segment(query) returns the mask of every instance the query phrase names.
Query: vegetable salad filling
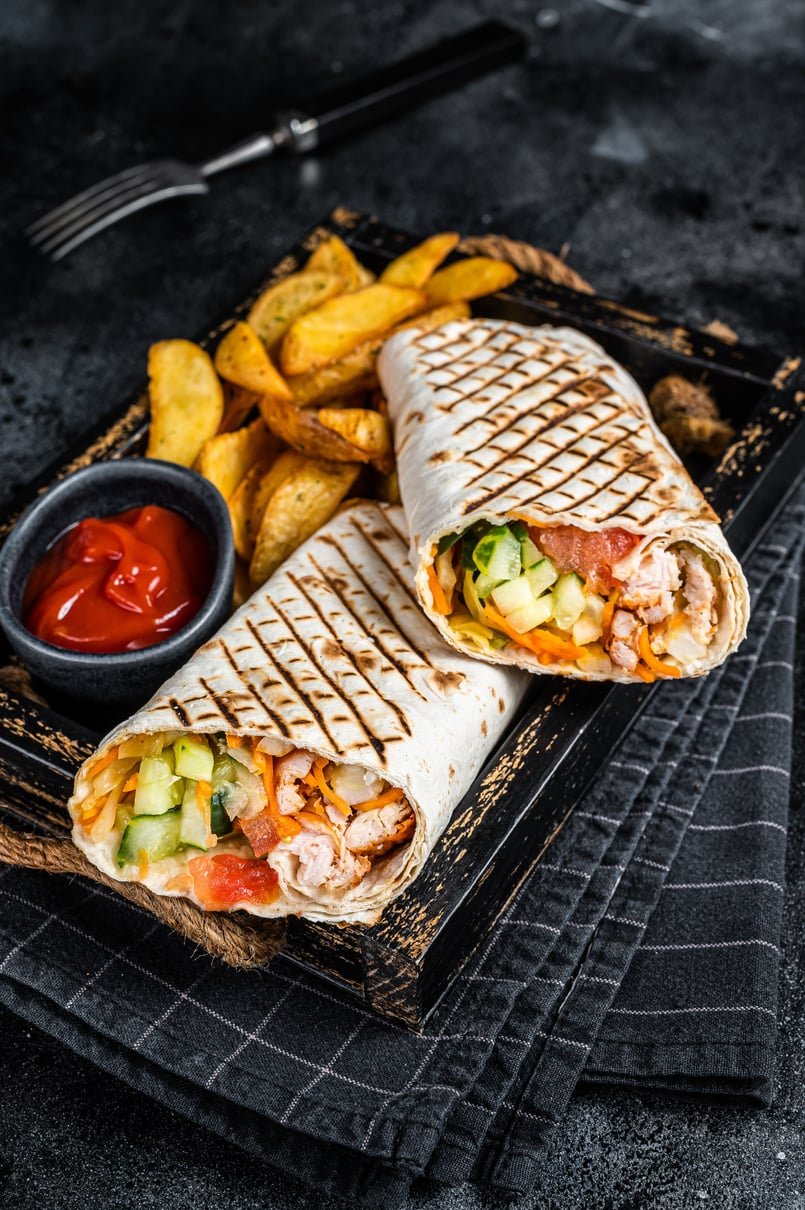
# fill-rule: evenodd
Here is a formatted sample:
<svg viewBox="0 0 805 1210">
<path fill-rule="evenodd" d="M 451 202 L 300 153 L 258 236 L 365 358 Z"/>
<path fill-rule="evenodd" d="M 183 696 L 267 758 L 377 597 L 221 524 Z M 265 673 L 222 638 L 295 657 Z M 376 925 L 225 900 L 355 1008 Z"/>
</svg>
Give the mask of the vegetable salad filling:
<svg viewBox="0 0 805 1210">
<path fill-rule="evenodd" d="M 427 573 L 435 610 L 446 617 L 456 636 L 485 652 L 514 644 L 533 652 L 543 666 L 572 662 L 582 670 L 609 676 L 615 668 L 625 670 L 648 682 L 664 677 L 678 677 L 687 666 L 704 657 L 717 631 L 719 592 L 712 562 L 690 543 L 678 543 L 666 550 L 640 549 L 643 537 L 618 527 L 589 532 L 576 526 L 538 527 L 516 519 L 504 524 L 478 522 L 465 532 L 448 534 L 439 541 Z"/>
<path fill-rule="evenodd" d="M 356 887 L 378 861 L 407 843 L 414 832 L 415 816 L 403 792 L 361 766 L 340 764 L 274 739 L 217 734 L 205 736 L 163 732 L 124 740 L 88 768 L 89 791 L 79 806 L 78 824 L 94 843 L 108 843 L 120 869 L 128 869 L 142 882 L 152 864 L 172 859 L 178 870 L 165 889 L 194 894 L 204 908 L 224 910 L 241 903 L 270 903 L 279 895 L 278 857 L 285 871 L 290 856 L 296 885 L 304 894 Z"/>
</svg>

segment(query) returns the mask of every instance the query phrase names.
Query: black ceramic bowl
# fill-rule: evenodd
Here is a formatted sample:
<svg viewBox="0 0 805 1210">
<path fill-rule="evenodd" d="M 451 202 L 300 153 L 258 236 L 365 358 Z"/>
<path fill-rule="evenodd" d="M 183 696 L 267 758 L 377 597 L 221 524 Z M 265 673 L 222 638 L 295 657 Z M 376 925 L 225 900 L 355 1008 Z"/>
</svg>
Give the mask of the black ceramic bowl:
<svg viewBox="0 0 805 1210">
<path fill-rule="evenodd" d="M 123 460 L 97 463 L 68 476 L 46 491 L 23 513 L 0 551 L 0 624 L 11 647 L 42 688 L 61 697 L 111 706 L 142 702 L 206 640 L 224 623 L 231 609 L 234 572 L 234 554 L 230 520 L 224 499 L 215 487 L 198 474 L 176 464 L 150 459 L 131 458 Z M 46 551 L 66 529 L 88 516 L 107 516 L 150 503 L 178 512 L 200 530 L 211 544 L 213 573 L 209 592 L 199 611 L 180 630 L 155 645 L 117 654 L 95 654 L 64 649 L 34 637 L 21 622 L 23 594 L 30 573 Z"/>
</svg>

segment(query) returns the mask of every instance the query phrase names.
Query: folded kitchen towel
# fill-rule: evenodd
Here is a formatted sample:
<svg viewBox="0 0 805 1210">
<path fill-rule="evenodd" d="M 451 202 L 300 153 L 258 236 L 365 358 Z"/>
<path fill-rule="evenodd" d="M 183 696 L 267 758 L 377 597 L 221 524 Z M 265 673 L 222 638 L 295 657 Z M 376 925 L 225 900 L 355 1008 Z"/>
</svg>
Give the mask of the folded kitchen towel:
<svg viewBox="0 0 805 1210">
<path fill-rule="evenodd" d="M 420 1036 L 387 1025 L 282 959 L 259 972 L 239 973 L 195 953 L 154 919 L 101 886 L 9 868 L 0 872 L 0 1000 L 107 1070 L 256 1154 L 354 1202 L 399 1206 L 408 1183 L 420 1175 L 455 1184 L 470 1179 L 506 1193 L 526 1192 L 536 1183 L 547 1143 L 580 1079 L 770 1101 L 773 1085 L 777 967 L 790 761 L 794 634 L 800 553 L 805 532 L 805 495 L 801 490 L 747 562 L 754 612 L 747 641 L 725 665 L 699 681 L 659 684 L 637 723 L 482 948 L 456 981 Z"/>
</svg>

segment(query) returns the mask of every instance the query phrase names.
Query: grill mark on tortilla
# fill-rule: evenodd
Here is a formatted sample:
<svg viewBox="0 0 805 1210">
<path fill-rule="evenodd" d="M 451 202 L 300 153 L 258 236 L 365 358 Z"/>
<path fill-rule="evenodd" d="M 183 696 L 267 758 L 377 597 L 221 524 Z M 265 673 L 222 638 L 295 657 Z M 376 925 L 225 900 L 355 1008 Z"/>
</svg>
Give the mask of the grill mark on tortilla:
<svg viewBox="0 0 805 1210">
<path fill-rule="evenodd" d="M 578 509 L 578 507 L 599 494 L 610 489 L 609 485 L 596 485 L 584 496 L 572 500 L 572 509 Z M 526 500 L 517 504 L 518 509 L 544 497 L 546 492 L 540 488 Z M 622 468 L 618 469 L 618 476 L 631 470 L 632 466 L 640 460 L 642 456 L 639 452 Z M 641 488 L 639 492 L 629 500 L 631 502 L 642 494 L 645 489 Z M 610 448 L 618 443 L 613 442 Z M 607 518 L 598 518 L 599 521 Z M 614 515 L 610 513 L 608 516 Z"/>
<path fill-rule="evenodd" d="M 239 725 L 238 717 L 227 706 L 221 695 L 217 695 L 205 678 L 199 677 L 200 682 L 204 687 L 209 697 L 219 713 L 229 725 L 235 728 Z"/>
<path fill-rule="evenodd" d="M 380 696 L 379 688 L 371 681 L 351 651 L 344 644 L 338 644 L 339 651 L 352 665 L 355 671 L 374 693 Z M 288 577 L 321 620 L 323 626 L 327 626 L 327 621 L 315 600 L 311 597 L 303 584 L 289 571 Z M 412 736 L 410 726 L 403 710 L 394 701 L 387 700 L 383 703 L 395 713 L 401 726 L 408 736 Z M 339 593 L 339 601 L 348 614 L 355 619 L 361 629 L 372 642 L 376 641 Z M 359 720 L 365 731 L 371 736 L 371 732 L 354 703 L 350 702 L 349 707 Z M 321 575 L 321 570 L 312 556 L 311 561 Z M 384 744 L 391 741 L 384 741 L 378 739 L 379 743 Z M 345 559 L 348 565 L 354 570 L 349 560 Z M 325 583 L 327 578 L 322 576 Z"/>
<path fill-rule="evenodd" d="M 514 449 L 499 451 L 495 446 L 484 443 L 467 453 L 478 453 L 484 447 L 493 449 L 499 456 L 496 462 L 481 471 L 470 479 L 465 481 L 464 487 L 469 488 L 484 476 L 497 470 L 503 461 L 515 457 L 545 433 L 564 423 L 573 415 L 586 410 L 590 406 L 589 399 L 578 403 L 567 405 L 562 413 L 546 421 L 539 427 L 527 435 Z M 531 463 L 528 469 L 510 482 L 518 482 L 541 469 L 539 464 Z M 558 397 L 555 394 L 540 402 L 540 407 Z M 561 386 L 560 391 L 565 389 Z"/>
<path fill-rule="evenodd" d="M 547 363 L 547 372 L 537 377 L 532 377 L 525 386 L 514 387 L 506 396 L 492 405 L 490 411 L 492 415 L 514 395 L 528 390 L 533 386 L 550 378 L 553 373 L 567 365 L 572 359 L 568 357 L 553 365 Z M 453 432 L 452 437 L 476 423 L 494 423 L 490 418 L 490 413 L 470 418 L 457 427 Z M 484 390 L 510 373 L 517 372 L 519 366 L 534 358 L 529 353 L 484 386 Z M 588 371 L 585 375 L 578 375 L 564 384 L 565 387 L 572 386 L 575 381 L 583 381 L 590 376 Z"/>
<path fill-rule="evenodd" d="M 645 487 L 643 486 L 635 492 L 616 508 L 608 513 L 602 520 L 607 520 L 613 517 L 623 515 L 625 510 L 645 493 Z M 649 526 L 656 515 L 656 510 L 647 520 L 642 523 L 643 527 Z M 628 466 L 626 470 L 631 469 Z"/>
<path fill-rule="evenodd" d="M 262 638 L 257 627 L 250 618 L 245 618 L 244 622 L 255 640 L 264 652 L 273 667 L 286 683 L 291 691 L 306 707 L 333 749 L 337 748 L 335 741 L 326 724 L 321 712 L 306 692 L 300 689 L 292 673 L 276 662 L 269 647 Z M 275 606 L 276 613 L 283 621 L 287 622 L 280 610 Z M 288 627 L 295 638 L 299 641 L 292 628 Z M 303 650 L 309 655 L 308 649 L 303 646 Z"/>
<path fill-rule="evenodd" d="M 464 382 L 486 366 L 494 365 L 494 358 L 487 362 L 472 362 L 468 369 L 457 375 L 448 383 L 438 384 L 429 382 L 430 387 L 435 391 L 443 390 L 452 392 L 456 390 L 459 397 L 452 400 L 435 403 L 436 408 L 445 413 L 450 413 L 459 404 L 469 398 L 465 391 L 458 391 L 456 385 Z M 516 362 L 483 385 L 491 385 L 521 362 Z M 509 342 L 505 347 L 497 350 L 497 354 L 507 353 L 513 344 L 517 343 L 516 338 Z M 474 349 L 486 347 L 486 341 L 481 345 L 473 346 Z M 444 373 L 446 366 L 433 367 Z"/>
<path fill-rule="evenodd" d="M 541 488 L 537 495 L 541 496 L 558 490 L 575 477 L 580 477 L 581 472 L 600 458 L 600 453 L 592 453 L 582 463 L 570 471 L 560 480 L 548 487 Z M 610 443 L 604 452 L 609 452 L 631 436 L 630 430 L 625 430 L 617 440 Z M 596 491 L 606 490 L 600 485 L 596 485 Z M 530 503 L 537 496 L 533 496 L 526 502 Z"/>
<path fill-rule="evenodd" d="M 529 412 L 519 412 L 491 433 L 487 435 L 482 443 L 468 452 L 475 453 L 484 448 L 491 448 L 496 450 L 498 447 L 494 445 L 495 440 L 505 432 L 513 428 L 525 418 L 529 417 Z M 545 398 L 539 401 L 538 408 L 555 400 L 566 390 L 575 389 L 589 381 L 589 377 L 578 377 L 558 385 L 557 390 Z M 518 392 L 516 387 L 507 397 L 494 406 L 493 413 L 498 406 L 502 406 Z M 591 401 L 587 400 L 582 404 L 576 405 L 570 404 L 566 407 L 586 408 Z M 533 434 L 527 434 L 524 443 L 528 444 L 533 438 Z M 507 456 L 523 447 L 523 443 L 512 451 L 504 451 Z M 571 413 L 567 412 L 561 419 L 562 421 Z"/>
<path fill-rule="evenodd" d="M 219 645 L 232 669 L 236 674 L 244 688 L 267 714 L 284 738 L 290 738 L 290 733 L 283 719 L 270 708 L 267 703 L 252 684 L 244 679 L 244 674 L 238 667 L 233 654 L 223 640 L 219 640 Z M 237 649 L 241 651 L 249 650 L 248 646 Z"/>
<path fill-rule="evenodd" d="M 421 607 L 414 591 L 401 576 L 397 568 L 387 559 L 382 551 L 375 547 L 375 551 L 379 555 L 394 578 L 404 589 L 408 595 L 413 606 L 415 615 L 418 619 L 422 616 Z M 396 623 L 406 642 L 432 671 L 437 673 L 441 670 L 431 660 L 424 650 L 402 626 L 401 620 Z M 369 544 L 373 545 L 370 537 L 363 528 L 359 520 L 355 517 L 354 524 Z M 321 534 L 322 541 L 331 542 L 330 536 Z"/>
<path fill-rule="evenodd" d="M 179 720 L 185 727 L 189 727 L 189 717 L 180 703 L 176 699 L 172 698 L 169 701 L 169 705 Z"/>
<path fill-rule="evenodd" d="M 386 607 L 367 582 L 361 572 L 349 559 L 337 541 L 328 535 L 321 535 L 334 548 L 349 567 L 379 611 L 387 621 L 388 628 L 399 637 L 400 641 L 412 648 L 419 655 L 407 636 L 403 634 L 388 612 Z M 341 599 L 344 607 L 367 636 L 381 651 L 388 661 L 398 672 L 408 685 L 421 700 L 426 701 L 427 699 L 416 686 L 398 657 L 390 651 L 377 635 L 371 634 L 363 621 L 342 594 Z M 325 582 L 327 578 L 314 557 L 310 555 L 310 561 Z M 294 578 L 289 572 L 289 578 Z"/>
<path fill-rule="evenodd" d="M 353 716 L 363 730 L 369 743 L 385 764 L 384 752 L 385 742 L 373 732 L 354 703 L 346 698 L 310 646 L 303 643 L 288 616 L 275 604 L 274 609 L 298 644 L 305 652 L 308 658 L 334 693 Z M 323 718 L 306 693 L 298 690 L 310 707 L 318 716 L 324 730 Z M 332 626 L 320 615 L 323 624 L 332 635 Z M 329 741 L 337 748 L 331 736 Z M 309 603 L 311 598 L 305 596 Z"/>
<path fill-rule="evenodd" d="M 394 523 L 394 508 L 392 506 L 383 512 L 384 519 L 392 530 L 401 543 L 405 551 L 408 547 L 409 541 L 408 535 Z M 380 537 L 379 533 L 375 536 Z"/>
</svg>

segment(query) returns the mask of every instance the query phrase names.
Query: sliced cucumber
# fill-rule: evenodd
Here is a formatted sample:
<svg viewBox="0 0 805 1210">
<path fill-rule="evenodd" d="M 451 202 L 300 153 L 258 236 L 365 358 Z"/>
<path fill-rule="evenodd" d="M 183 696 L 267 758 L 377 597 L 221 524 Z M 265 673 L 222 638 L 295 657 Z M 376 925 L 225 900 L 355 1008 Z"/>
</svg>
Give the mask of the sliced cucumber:
<svg viewBox="0 0 805 1210">
<path fill-rule="evenodd" d="M 506 524 L 492 527 L 488 531 L 476 544 L 472 553 L 473 562 L 481 573 L 501 581 L 513 579 L 519 575 L 521 568 L 521 544 Z"/>
<path fill-rule="evenodd" d="M 525 633 L 545 623 L 551 617 L 552 605 L 550 594 L 536 600 L 532 597 L 530 603 L 508 615 L 506 621 L 517 633 Z"/>
<path fill-rule="evenodd" d="M 150 862 L 156 862 L 176 852 L 180 843 L 181 813 L 179 807 L 159 815 L 142 815 L 132 817 L 125 830 L 117 853 L 117 864 L 121 868 L 127 864 L 138 862 L 143 852 Z"/>
<path fill-rule="evenodd" d="M 526 570 L 537 564 L 544 556 L 530 537 L 527 525 L 519 520 L 509 522 L 510 528 L 517 538 L 521 546 L 521 560 L 523 569 Z"/>
<path fill-rule="evenodd" d="M 134 815 L 160 815 L 181 803 L 184 790 L 184 781 L 174 773 L 173 753 L 169 750 L 158 755 L 143 757 L 140 763 L 133 807 Z"/>
<path fill-rule="evenodd" d="M 479 574 L 477 578 L 474 582 L 475 591 L 480 600 L 485 600 L 501 582 L 485 575 Z"/>
<path fill-rule="evenodd" d="M 229 835 L 232 831 L 232 823 L 224 805 L 229 792 L 225 786 L 220 789 L 214 791 L 210 803 L 210 829 L 218 838 Z"/>
<path fill-rule="evenodd" d="M 533 595 L 538 598 L 557 581 L 558 574 L 551 560 L 546 557 L 541 557 L 537 563 L 530 567 L 526 572 Z"/>
<path fill-rule="evenodd" d="M 535 604 L 535 599 L 527 575 L 521 575 L 516 578 L 500 584 L 492 593 L 492 598 L 496 607 L 504 617 Z"/>
<path fill-rule="evenodd" d="M 569 630 L 582 614 L 585 604 L 585 598 L 583 590 L 583 582 L 579 576 L 572 572 L 561 575 L 556 582 L 552 591 L 554 620 L 560 629 Z"/>
<path fill-rule="evenodd" d="M 206 740 L 185 735 L 176 740 L 173 746 L 175 761 L 175 771 L 178 775 L 200 781 L 211 781 L 214 760 L 214 756 Z"/>
<path fill-rule="evenodd" d="M 181 844 L 206 851 L 208 847 L 208 837 L 210 833 L 208 814 L 208 810 L 205 806 L 203 798 L 200 802 L 196 782 L 188 779 L 186 783 L 186 788 L 181 807 L 181 816 L 179 840 Z"/>
</svg>

